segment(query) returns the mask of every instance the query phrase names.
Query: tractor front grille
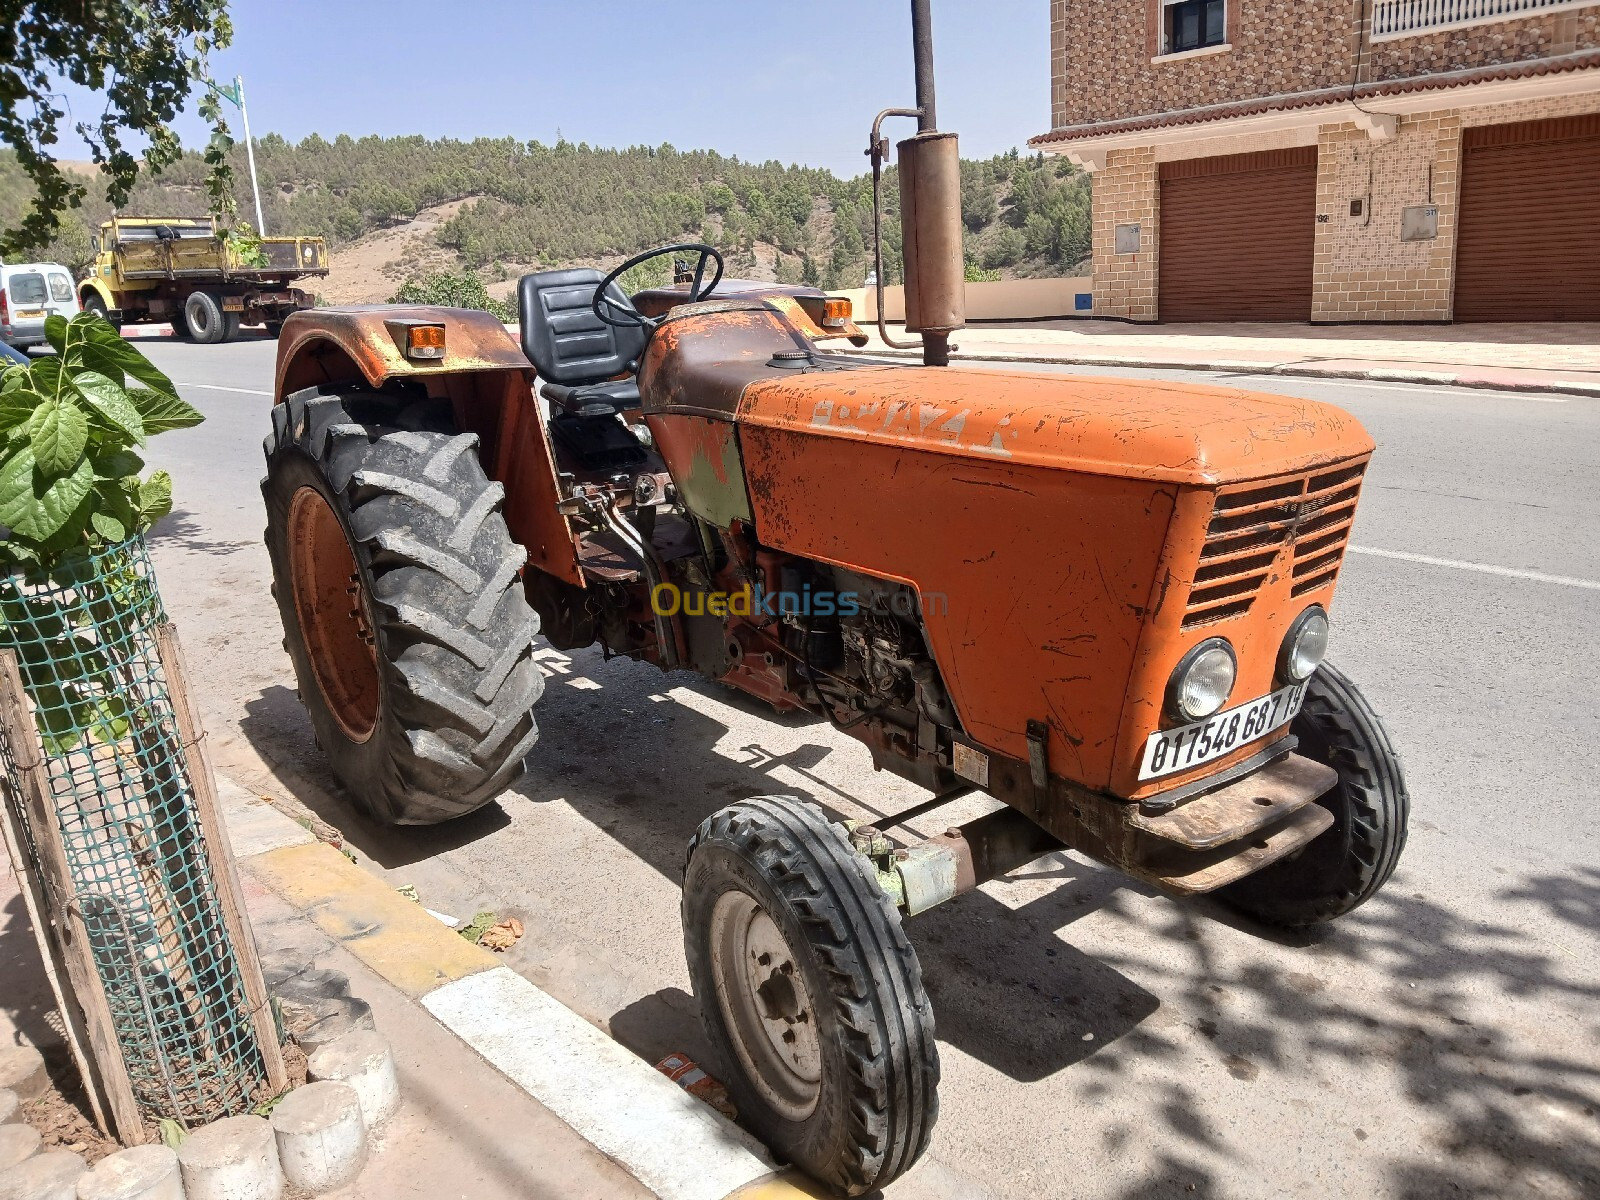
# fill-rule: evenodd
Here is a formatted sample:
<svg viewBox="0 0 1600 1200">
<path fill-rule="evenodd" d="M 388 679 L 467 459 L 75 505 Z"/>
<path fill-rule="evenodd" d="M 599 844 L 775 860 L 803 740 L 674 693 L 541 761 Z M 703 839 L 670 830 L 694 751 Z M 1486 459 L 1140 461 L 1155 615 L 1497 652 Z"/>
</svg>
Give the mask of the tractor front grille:
<svg viewBox="0 0 1600 1200">
<path fill-rule="evenodd" d="M 1353 520 L 1366 462 L 1362 460 L 1293 476 L 1225 488 L 1218 493 L 1182 624 L 1184 629 L 1248 613 L 1286 545 L 1292 547 L 1291 595 L 1297 597 L 1330 584 L 1337 575 Z"/>
</svg>

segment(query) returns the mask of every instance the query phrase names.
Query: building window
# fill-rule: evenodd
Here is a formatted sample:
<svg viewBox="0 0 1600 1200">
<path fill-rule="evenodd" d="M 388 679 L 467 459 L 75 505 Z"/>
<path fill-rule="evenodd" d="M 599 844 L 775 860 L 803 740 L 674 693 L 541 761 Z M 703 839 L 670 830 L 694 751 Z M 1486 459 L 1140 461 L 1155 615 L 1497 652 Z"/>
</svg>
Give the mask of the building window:
<svg viewBox="0 0 1600 1200">
<path fill-rule="evenodd" d="M 1226 44 L 1226 0 L 1164 0 L 1164 52 L 1169 54 L 1186 52 Z"/>
</svg>

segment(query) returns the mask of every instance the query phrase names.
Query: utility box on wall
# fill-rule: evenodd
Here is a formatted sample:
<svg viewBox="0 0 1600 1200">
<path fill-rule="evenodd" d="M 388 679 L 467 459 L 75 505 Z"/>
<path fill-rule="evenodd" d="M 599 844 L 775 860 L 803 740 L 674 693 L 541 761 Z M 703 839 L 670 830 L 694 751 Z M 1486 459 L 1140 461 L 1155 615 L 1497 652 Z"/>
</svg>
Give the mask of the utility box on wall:
<svg viewBox="0 0 1600 1200">
<path fill-rule="evenodd" d="M 1438 235 L 1438 207 L 1433 205 L 1422 205 L 1403 208 L 1401 235 L 1402 241 L 1435 240 Z"/>
<path fill-rule="evenodd" d="M 1118 224 L 1115 228 L 1115 254 L 1136 254 L 1140 252 L 1141 236 L 1141 227 L 1138 222 L 1128 224 Z"/>
</svg>

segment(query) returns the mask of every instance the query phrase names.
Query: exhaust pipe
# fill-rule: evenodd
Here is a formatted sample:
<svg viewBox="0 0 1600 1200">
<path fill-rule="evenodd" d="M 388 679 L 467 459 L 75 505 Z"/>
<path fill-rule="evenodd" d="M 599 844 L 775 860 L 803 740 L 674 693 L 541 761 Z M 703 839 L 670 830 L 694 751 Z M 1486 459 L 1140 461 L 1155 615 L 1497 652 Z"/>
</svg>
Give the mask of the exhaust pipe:
<svg viewBox="0 0 1600 1200">
<path fill-rule="evenodd" d="M 916 116 L 919 133 L 898 143 L 906 330 L 921 333 L 924 365 L 945 367 L 949 360 L 949 335 L 964 325 L 964 261 L 960 207 L 959 152 L 957 134 L 937 131 L 930 0 L 912 0 L 912 28 L 917 109 L 887 109 L 875 119 L 868 153 L 872 159 L 874 183 L 874 245 L 879 333 L 890 346 L 909 348 L 917 343 L 901 343 L 889 338 L 886 327 L 878 193 L 883 159 L 887 157 L 887 143 L 878 130 L 886 116 Z"/>
</svg>

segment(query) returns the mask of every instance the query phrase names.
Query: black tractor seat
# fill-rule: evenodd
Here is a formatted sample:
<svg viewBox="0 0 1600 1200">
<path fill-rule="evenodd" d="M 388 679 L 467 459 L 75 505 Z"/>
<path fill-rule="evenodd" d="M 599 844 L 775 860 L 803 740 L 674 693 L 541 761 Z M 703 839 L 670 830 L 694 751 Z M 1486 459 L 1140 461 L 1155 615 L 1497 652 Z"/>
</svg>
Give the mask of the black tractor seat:
<svg viewBox="0 0 1600 1200">
<path fill-rule="evenodd" d="M 552 403 L 572 412 L 588 415 L 614 414 L 622 410 L 638 408 L 641 402 L 637 379 L 629 378 L 590 385 L 572 386 L 545 382 L 540 393 Z"/>
<path fill-rule="evenodd" d="M 647 342 L 645 328 L 622 328 L 603 323 L 592 311 L 593 296 L 604 275 L 594 268 L 575 268 L 526 274 L 519 282 L 519 293 L 522 347 L 544 384 L 542 395 L 568 412 L 602 415 L 640 406 L 637 382 L 631 377 Z M 606 295 L 625 305 L 628 299 L 616 284 L 612 284 Z"/>
</svg>

